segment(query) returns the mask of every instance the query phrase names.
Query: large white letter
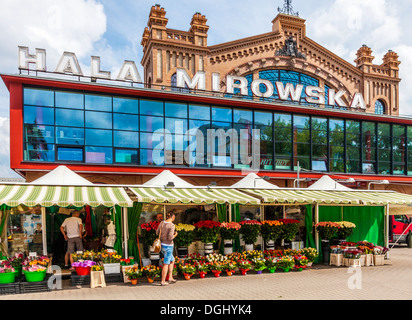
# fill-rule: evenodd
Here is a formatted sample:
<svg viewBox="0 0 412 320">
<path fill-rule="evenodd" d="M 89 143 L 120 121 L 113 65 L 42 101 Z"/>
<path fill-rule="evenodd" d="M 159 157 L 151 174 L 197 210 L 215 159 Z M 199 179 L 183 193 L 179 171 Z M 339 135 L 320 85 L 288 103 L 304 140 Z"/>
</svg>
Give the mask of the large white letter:
<svg viewBox="0 0 412 320">
<path fill-rule="evenodd" d="M 303 85 L 301 84 L 297 84 L 296 89 L 294 88 L 293 84 L 287 83 L 284 86 L 282 82 L 276 82 L 276 86 L 279 96 L 280 100 L 288 100 L 289 97 L 291 97 L 292 101 L 299 102 L 300 100 L 303 89 Z"/>
<path fill-rule="evenodd" d="M 185 69 L 181 68 L 177 68 L 176 75 L 176 79 L 177 81 L 176 86 L 184 89 L 186 84 L 189 89 L 196 89 L 196 85 L 199 90 L 206 90 L 206 79 L 205 72 L 199 70 L 191 80 Z"/>
<path fill-rule="evenodd" d="M 251 89 L 253 94 L 259 97 L 269 98 L 273 95 L 274 91 L 274 87 L 272 83 L 268 80 L 260 79 L 256 79 L 258 80 L 254 80 L 251 85 Z M 260 90 L 260 85 L 263 84 L 266 88 L 266 90 L 263 94 Z"/>
<path fill-rule="evenodd" d="M 110 79 L 111 77 L 111 72 L 107 71 L 101 71 L 100 68 L 100 57 L 94 56 L 92 56 L 91 59 L 91 77 L 106 79 Z"/>
<path fill-rule="evenodd" d="M 220 92 L 220 73 L 212 73 L 212 91 L 219 92 Z"/>
<path fill-rule="evenodd" d="M 353 108 L 355 108 L 366 109 L 366 105 L 364 99 L 363 100 L 363 95 L 360 93 L 355 93 L 352 100 L 350 107 Z"/>
<path fill-rule="evenodd" d="M 83 74 L 78 61 L 75 53 L 69 52 L 64 52 L 56 68 L 55 72 L 58 73 L 70 73 L 74 75 L 82 76 Z"/>
<path fill-rule="evenodd" d="M 336 104 L 341 107 L 346 107 L 346 105 L 344 101 L 341 98 L 346 92 L 347 91 L 341 90 L 337 92 L 336 94 L 334 89 L 329 89 L 329 95 L 328 104 L 333 106 Z"/>
<path fill-rule="evenodd" d="M 37 49 L 36 47 L 36 54 L 29 54 L 29 50 L 28 47 L 20 46 L 18 48 L 18 60 L 19 68 L 25 69 L 29 69 L 29 64 L 31 63 L 36 64 L 36 70 L 39 71 L 46 71 L 46 50 L 44 49 Z"/>
<path fill-rule="evenodd" d="M 312 86 L 308 86 L 305 88 L 305 92 L 307 96 L 305 99 L 308 103 L 319 104 L 323 105 L 324 103 L 325 105 L 325 100 L 324 91 L 321 89 L 323 88 Z"/>
<path fill-rule="evenodd" d="M 117 80 L 138 82 L 142 82 L 141 78 L 134 61 L 125 60 L 124 63 L 121 68 L 117 77 Z"/>
<path fill-rule="evenodd" d="M 248 95 L 248 90 L 247 85 L 248 87 L 248 82 L 246 78 L 244 77 L 240 77 L 229 75 L 227 77 L 227 93 L 230 94 L 234 94 L 234 89 L 236 88 L 240 89 L 240 94 L 243 95 Z M 234 83 L 237 81 L 239 81 L 239 83 Z"/>
</svg>

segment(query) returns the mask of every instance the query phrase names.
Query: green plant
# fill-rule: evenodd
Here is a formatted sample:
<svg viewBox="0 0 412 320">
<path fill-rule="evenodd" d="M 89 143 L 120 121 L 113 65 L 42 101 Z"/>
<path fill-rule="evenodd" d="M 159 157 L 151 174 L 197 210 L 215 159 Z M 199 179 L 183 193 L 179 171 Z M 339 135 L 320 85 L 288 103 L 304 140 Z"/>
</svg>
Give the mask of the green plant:
<svg viewBox="0 0 412 320">
<path fill-rule="evenodd" d="M 223 222 L 222 224 L 221 222 L 220 234 L 223 240 L 233 240 L 239 235 L 239 231 L 241 227 L 241 226 L 239 223 L 235 222 Z"/>
<path fill-rule="evenodd" d="M 294 240 L 295 237 L 299 230 L 299 222 L 298 220 L 290 219 L 279 219 L 279 221 L 283 223 L 282 228 L 282 233 L 281 238 L 287 241 L 291 241 Z"/>
<path fill-rule="evenodd" d="M 265 260 L 264 258 L 253 258 L 251 261 L 253 265 L 255 270 L 257 271 L 261 271 L 265 269 L 266 269 L 266 265 Z"/>
<path fill-rule="evenodd" d="M 241 226 L 240 231 L 242 238 L 246 244 L 254 244 L 256 241 L 260 231 L 261 226 L 261 222 L 254 220 L 248 220 L 240 222 Z"/>
<path fill-rule="evenodd" d="M 316 229 L 319 233 L 320 238 L 324 240 L 331 240 L 338 230 L 339 230 L 340 226 L 335 222 L 328 222 L 324 221 L 316 224 L 315 227 Z"/>
<path fill-rule="evenodd" d="M 139 268 L 134 266 L 135 267 L 133 267 L 126 269 L 125 273 L 126 275 L 130 280 L 139 278 L 142 274 L 142 272 Z"/>
<path fill-rule="evenodd" d="M 214 243 L 217 241 L 220 229 L 220 223 L 215 221 L 209 220 L 205 220 L 207 221 L 200 221 L 194 224 L 196 228 L 196 236 L 204 243 Z"/>
<path fill-rule="evenodd" d="M 267 241 L 271 240 L 275 241 L 281 238 L 282 232 L 283 223 L 277 220 L 265 220 L 264 222 L 263 220 L 261 227 L 260 232 L 264 240 Z"/>
<path fill-rule="evenodd" d="M 195 226 L 187 224 L 177 224 L 175 228 L 176 232 L 177 230 L 177 235 L 175 239 L 174 238 L 174 243 L 176 247 L 187 247 L 193 242 L 195 233 L 194 235 Z"/>
<path fill-rule="evenodd" d="M 338 239 L 346 239 L 352 235 L 354 227 L 355 229 L 356 227 L 356 225 L 354 223 L 346 221 L 340 221 L 336 223 L 340 226 L 340 227 L 337 232 L 337 235 Z"/>
</svg>

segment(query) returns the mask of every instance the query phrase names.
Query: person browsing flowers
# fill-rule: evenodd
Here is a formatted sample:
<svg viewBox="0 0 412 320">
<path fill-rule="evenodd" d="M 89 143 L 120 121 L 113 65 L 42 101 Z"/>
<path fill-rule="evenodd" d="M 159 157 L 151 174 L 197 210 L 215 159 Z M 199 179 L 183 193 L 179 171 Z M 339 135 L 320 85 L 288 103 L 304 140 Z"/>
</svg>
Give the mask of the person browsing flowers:
<svg viewBox="0 0 412 320">
<path fill-rule="evenodd" d="M 169 283 L 173 283 L 177 281 L 173 277 L 174 259 L 175 261 L 173 254 L 174 244 L 173 240 L 177 235 L 173 221 L 175 220 L 175 213 L 172 209 L 172 211 L 168 212 L 166 216 L 166 220 L 162 221 L 157 229 L 156 234 L 160 236 L 161 246 L 161 251 L 164 257 L 163 264 L 161 283 L 162 286 L 167 285 L 166 278 L 167 274 L 169 274 Z"/>
</svg>

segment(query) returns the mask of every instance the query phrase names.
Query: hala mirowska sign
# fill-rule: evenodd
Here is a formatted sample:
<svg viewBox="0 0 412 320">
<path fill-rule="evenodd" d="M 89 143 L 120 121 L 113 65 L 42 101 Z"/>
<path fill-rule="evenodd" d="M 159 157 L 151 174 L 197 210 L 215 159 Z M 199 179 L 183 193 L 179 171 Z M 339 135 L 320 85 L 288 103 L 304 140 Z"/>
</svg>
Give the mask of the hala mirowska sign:
<svg viewBox="0 0 412 320">
<path fill-rule="evenodd" d="M 323 88 L 314 86 L 305 86 L 301 84 L 294 85 L 290 83 L 276 82 L 274 86 L 271 81 L 264 79 L 254 79 L 250 87 L 252 94 L 258 97 L 269 98 L 273 96 L 275 92 L 275 87 L 280 100 L 299 102 L 304 92 L 306 103 L 321 105 L 325 105 L 325 93 Z M 29 47 L 18 46 L 18 57 L 19 69 L 29 69 L 29 64 L 35 64 L 37 71 L 46 71 L 46 49 L 36 49 L 36 54 L 29 54 Z M 184 68 L 177 68 L 176 75 L 177 87 L 202 90 L 206 90 L 206 73 L 200 70 L 191 78 Z M 54 72 L 79 76 L 84 76 L 75 53 L 69 52 L 64 52 L 61 57 Z M 134 61 L 125 60 L 115 80 L 123 81 L 142 82 L 141 78 Z M 247 96 L 249 94 L 248 82 L 246 77 L 227 75 L 226 80 L 226 94 L 234 94 L 236 88 L 243 95 Z M 100 70 L 100 57 L 91 56 L 91 78 L 111 80 L 111 72 Z M 333 89 L 328 89 L 328 105 L 343 107 L 348 107 L 342 98 L 348 93 L 343 89 L 337 92 Z M 354 93 L 349 107 L 353 109 L 366 109 L 366 105 L 361 93 Z M 211 74 L 212 91 L 217 92 L 221 92 L 220 81 L 220 73 L 214 73 Z M 265 91 L 261 91 L 262 84 L 265 88 Z"/>
</svg>

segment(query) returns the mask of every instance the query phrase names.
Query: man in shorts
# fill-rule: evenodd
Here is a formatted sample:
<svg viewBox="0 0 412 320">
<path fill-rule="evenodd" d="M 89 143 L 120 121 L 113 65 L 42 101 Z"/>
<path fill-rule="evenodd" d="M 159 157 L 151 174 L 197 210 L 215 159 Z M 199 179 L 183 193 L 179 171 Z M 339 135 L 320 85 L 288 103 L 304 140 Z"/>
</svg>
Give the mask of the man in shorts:
<svg viewBox="0 0 412 320">
<path fill-rule="evenodd" d="M 70 262 L 72 265 L 73 261 L 72 254 L 78 251 L 83 251 L 83 244 L 82 240 L 83 234 L 83 225 L 82 221 L 80 217 L 81 211 L 75 210 L 70 218 L 65 219 L 63 223 L 60 228 L 65 240 L 67 241 L 67 251 L 65 257 L 65 268 L 68 268 L 68 261 L 70 257 Z"/>
</svg>

